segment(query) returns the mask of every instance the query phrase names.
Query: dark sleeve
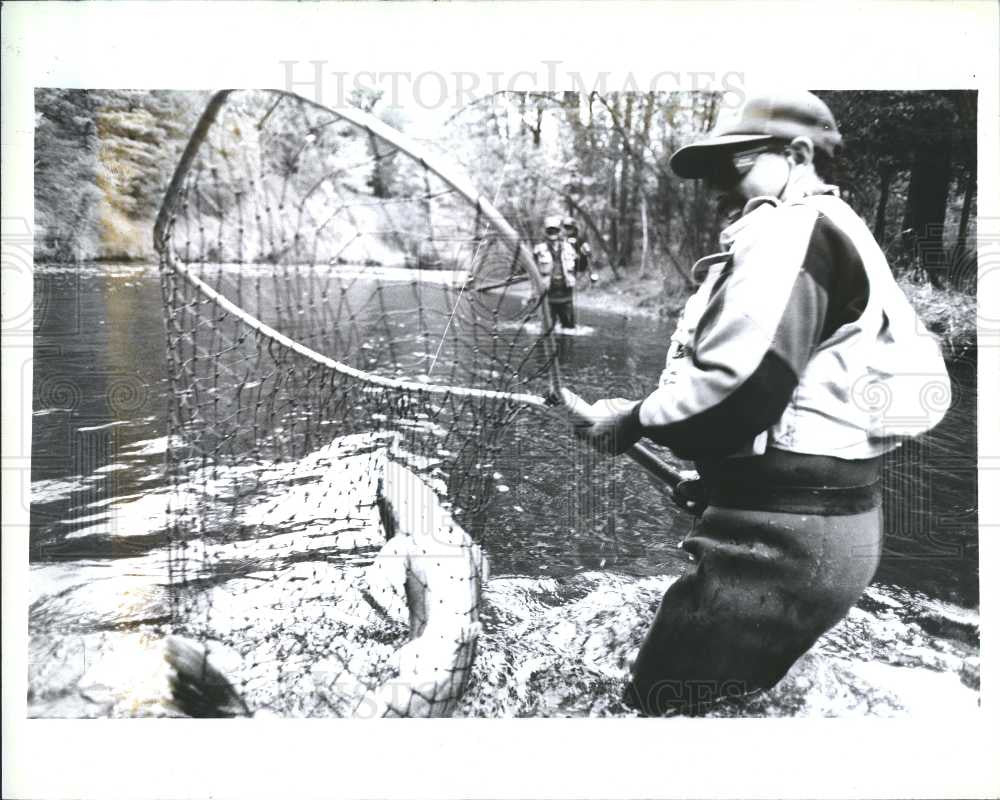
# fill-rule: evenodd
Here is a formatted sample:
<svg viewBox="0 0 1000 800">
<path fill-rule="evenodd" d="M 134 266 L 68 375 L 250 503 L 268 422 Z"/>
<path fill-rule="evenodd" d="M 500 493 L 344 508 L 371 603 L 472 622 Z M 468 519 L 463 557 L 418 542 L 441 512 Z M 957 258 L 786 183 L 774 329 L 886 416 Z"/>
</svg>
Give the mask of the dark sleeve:
<svg viewBox="0 0 1000 800">
<path fill-rule="evenodd" d="M 867 283 L 860 258 L 850 241 L 829 220 L 803 205 L 777 209 L 752 239 L 736 243 L 732 265 L 718 279 L 694 333 L 693 342 L 673 381 L 653 393 L 634 409 L 632 424 L 639 426 L 642 434 L 686 457 L 719 456 L 734 452 L 779 421 L 816 346 L 843 322 L 858 316 L 867 298 Z"/>
</svg>

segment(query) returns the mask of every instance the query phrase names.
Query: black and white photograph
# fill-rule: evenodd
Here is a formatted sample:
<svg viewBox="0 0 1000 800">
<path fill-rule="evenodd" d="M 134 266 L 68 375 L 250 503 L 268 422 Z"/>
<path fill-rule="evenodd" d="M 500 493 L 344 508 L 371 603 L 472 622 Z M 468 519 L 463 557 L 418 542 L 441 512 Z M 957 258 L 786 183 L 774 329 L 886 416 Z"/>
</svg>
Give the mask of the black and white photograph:
<svg viewBox="0 0 1000 800">
<path fill-rule="evenodd" d="M 19 583 L 17 638 L 15 708 L 5 690 L 4 724 L 35 726 L 151 725 L 161 737 L 188 730 L 217 741 L 227 729 L 269 738 L 342 719 L 329 741 L 411 742 L 406 723 L 362 723 L 381 718 L 447 719 L 422 746 L 528 725 L 542 743 L 568 722 L 587 740 L 618 724 L 649 746 L 748 736 L 766 753 L 763 720 L 783 720 L 785 738 L 848 723 L 871 742 L 892 723 L 950 738 L 970 730 L 970 753 L 990 752 L 979 735 L 992 702 L 981 648 L 986 602 L 996 425 L 980 376 L 996 371 L 997 325 L 981 304 L 996 279 L 996 81 L 844 80 L 742 68 L 738 58 L 705 72 L 665 55 L 662 70 L 582 69 L 537 47 L 507 68 L 442 69 L 416 45 L 408 72 L 289 47 L 268 64 L 271 80 L 156 79 L 30 80 L 22 87 L 30 215 L 3 196 L 4 356 L 4 397 L 20 395 L 23 419 L 4 418 L 4 491 L 22 516 L 4 518 L 4 584 Z M 782 796 L 780 775 L 772 784 L 685 784 L 687 795 Z M 449 783 L 422 782 L 419 796 L 512 794 L 492 783 Z M 446 4 L 354 4 L 369 22 L 418 8 L 443 20 Z M 575 3 L 512 4 L 526 20 L 552 21 Z M 989 797 L 987 764 L 976 762 L 962 792 Z M 178 789 L 145 788 L 134 796 L 203 796 L 189 779 Z M 671 4 L 630 7 L 637 21 L 671 17 Z M 971 2 L 962 20 L 996 18 L 996 9 Z M 795 795 L 849 796 L 814 784 L 789 790 Z M 893 796 L 894 762 L 872 785 Z M 26 286 L 24 309 L 10 301 L 8 280 Z M 559 796 L 608 794 L 581 781 Z M 286 4 L 303 21 L 322 4 Z M 374 784 L 337 796 L 384 796 Z"/>
</svg>

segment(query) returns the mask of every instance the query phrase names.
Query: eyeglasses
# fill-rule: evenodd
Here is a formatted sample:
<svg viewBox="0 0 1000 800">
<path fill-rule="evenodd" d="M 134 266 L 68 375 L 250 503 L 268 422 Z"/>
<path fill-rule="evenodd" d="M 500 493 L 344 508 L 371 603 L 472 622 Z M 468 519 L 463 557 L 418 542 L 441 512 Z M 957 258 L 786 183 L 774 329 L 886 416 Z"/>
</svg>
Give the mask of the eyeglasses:
<svg viewBox="0 0 1000 800">
<path fill-rule="evenodd" d="M 560 229 L 556 227 L 549 227 L 544 230 L 547 235 L 557 235 L 560 233 Z"/>
<path fill-rule="evenodd" d="M 749 149 L 732 151 L 720 158 L 714 167 L 705 177 L 706 181 L 715 186 L 724 187 L 732 186 L 739 182 L 744 176 L 750 172 L 759 156 L 769 152 L 783 152 L 784 146 L 780 142 L 770 141 Z"/>
</svg>

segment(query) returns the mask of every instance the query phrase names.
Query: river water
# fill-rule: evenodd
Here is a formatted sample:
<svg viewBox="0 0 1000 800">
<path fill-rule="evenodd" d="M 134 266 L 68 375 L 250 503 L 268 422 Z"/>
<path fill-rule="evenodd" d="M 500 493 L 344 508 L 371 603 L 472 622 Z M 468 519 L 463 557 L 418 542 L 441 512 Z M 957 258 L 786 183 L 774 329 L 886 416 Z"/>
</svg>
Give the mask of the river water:
<svg viewBox="0 0 1000 800">
<path fill-rule="evenodd" d="M 30 578 L 29 712 L 36 716 L 91 716 L 157 713 L 154 707 L 122 706 L 117 682 L 133 680 L 124 666 L 116 673 L 107 654 L 159 638 L 169 617 L 163 590 L 168 495 L 163 466 L 167 443 L 167 388 L 161 293 L 155 265 L 39 266 L 36 270 Z M 561 507 L 546 501 L 566 478 L 565 460 L 582 457 L 564 431 L 552 431 L 531 415 L 522 415 L 506 435 L 504 455 L 494 466 L 501 493 L 478 535 L 489 557 L 492 577 L 486 589 L 479 660 L 461 712 L 472 715 L 625 715 L 619 698 L 628 663 L 665 587 L 685 568 L 686 556 L 676 545 L 691 527 L 690 517 L 676 510 L 647 475 L 624 459 L 604 466 L 600 486 L 610 494 Z M 885 467 L 886 547 L 875 583 L 849 617 L 821 640 L 774 691 L 715 712 L 721 715 L 896 714 L 970 710 L 978 706 L 979 654 L 975 353 L 953 359 L 954 406 L 937 430 L 891 455 Z M 641 397 L 659 375 L 670 323 L 580 310 L 585 335 L 561 338 L 564 381 L 588 399 L 605 396 Z M 92 675 L 95 653 L 102 656 L 102 675 Z M 615 513 L 595 513 L 601 503 Z"/>
</svg>

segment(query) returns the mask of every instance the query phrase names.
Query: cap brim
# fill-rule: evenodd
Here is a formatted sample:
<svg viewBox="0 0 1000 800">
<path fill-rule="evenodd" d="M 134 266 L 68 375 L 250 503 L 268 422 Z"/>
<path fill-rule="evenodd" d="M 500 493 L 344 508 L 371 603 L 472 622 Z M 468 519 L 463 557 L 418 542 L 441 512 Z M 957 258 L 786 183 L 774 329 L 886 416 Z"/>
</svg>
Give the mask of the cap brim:
<svg viewBox="0 0 1000 800">
<path fill-rule="evenodd" d="M 713 137 L 700 142 L 682 147 L 674 153 L 669 162 L 672 171 L 680 177 L 689 178 L 701 178 L 710 173 L 720 155 L 724 153 L 726 148 L 745 143 L 760 141 L 775 138 L 769 134 L 732 134 Z"/>
</svg>

